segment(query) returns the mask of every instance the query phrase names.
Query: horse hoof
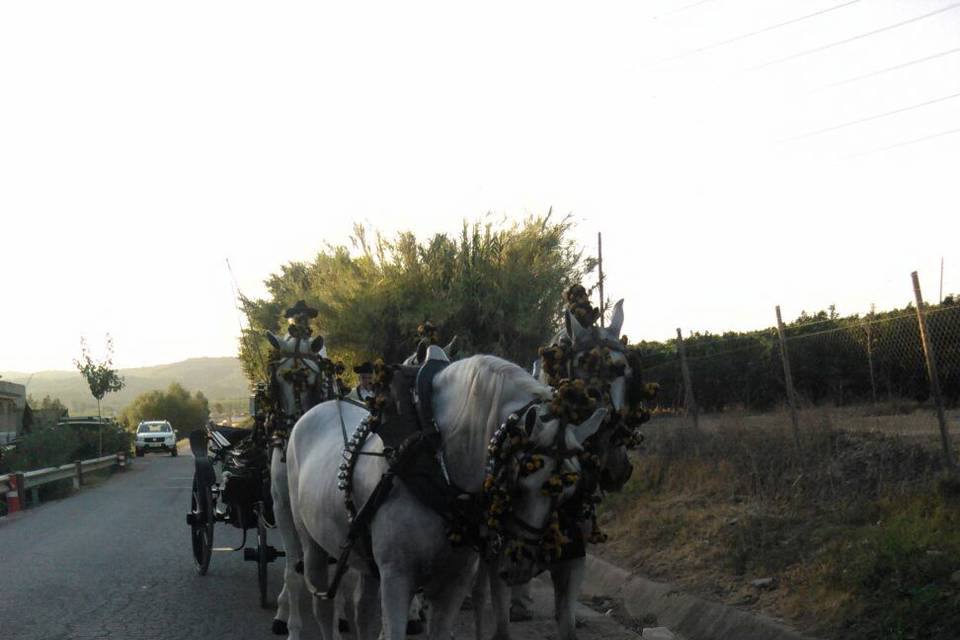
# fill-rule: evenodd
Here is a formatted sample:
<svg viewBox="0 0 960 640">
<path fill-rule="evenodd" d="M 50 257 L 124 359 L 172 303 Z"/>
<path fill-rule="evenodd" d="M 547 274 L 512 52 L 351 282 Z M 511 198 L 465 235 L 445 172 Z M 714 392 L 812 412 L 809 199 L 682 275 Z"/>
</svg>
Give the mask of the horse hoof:
<svg viewBox="0 0 960 640">
<path fill-rule="evenodd" d="M 288 635 L 288 626 L 286 621 L 278 619 L 274 619 L 272 623 L 272 633 L 276 635 Z"/>
<path fill-rule="evenodd" d="M 424 629 L 424 625 L 422 621 L 418 620 L 408 620 L 406 630 L 406 635 L 418 635 L 423 633 Z"/>
</svg>

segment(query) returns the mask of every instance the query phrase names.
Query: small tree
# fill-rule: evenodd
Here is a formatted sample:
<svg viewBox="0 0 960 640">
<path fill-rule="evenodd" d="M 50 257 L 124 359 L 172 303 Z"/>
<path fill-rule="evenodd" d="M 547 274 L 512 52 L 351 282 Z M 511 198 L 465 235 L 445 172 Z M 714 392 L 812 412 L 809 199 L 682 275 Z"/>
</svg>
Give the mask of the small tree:
<svg viewBox="0 0 960 640">
<path fill-rule="evenodd" d="M 81 357 L 73 362 L 87 382 L 93 397 L 97 400 L 98 420 L 101 424 L 98 426 L 99 456 L 103 456 L 102 443 L 102 425 L 101 402 L 106 393 L 118 391 L 124 387 L 124 380 L 113 367 L 112 359 L 113 351 L 113 342 L 111 336 L 107 333 L 106 340 L 106 354 L 104 359 L 98 362 L 93 359 L 85 338 L 81 337 L 81 346 L 82 350 Z"/>
</svg>

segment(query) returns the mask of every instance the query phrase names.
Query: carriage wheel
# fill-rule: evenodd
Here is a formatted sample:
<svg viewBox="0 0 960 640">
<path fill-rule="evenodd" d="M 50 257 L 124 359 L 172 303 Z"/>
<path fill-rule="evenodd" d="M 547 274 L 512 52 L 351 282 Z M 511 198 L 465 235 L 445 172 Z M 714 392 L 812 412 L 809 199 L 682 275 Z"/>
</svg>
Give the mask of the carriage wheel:
<svg viewBox="0 0 960 640">
<path fill-rule="evenodd" d="M 257 566 L 261 608 L 268 608 L 269 606 L 267 599 L 267 570 L 270 559 L 270 549 L 267 543 L 267 528 L 265 519 L 262 511 L 263 507 L 263 503 L 259 503 L 256 510 L 257 526 Z"/>
<path fill-rule="evenodd" d="M 211 488 L 209 484 L 200 480 L 195 475 L 194 479 L 191 502 L 191 533 L 192 549 L 195 568 L 198 574 L 202 576 L 206 574 L 209 566 L 213 544 L 214 508 Z"/>
</svg>

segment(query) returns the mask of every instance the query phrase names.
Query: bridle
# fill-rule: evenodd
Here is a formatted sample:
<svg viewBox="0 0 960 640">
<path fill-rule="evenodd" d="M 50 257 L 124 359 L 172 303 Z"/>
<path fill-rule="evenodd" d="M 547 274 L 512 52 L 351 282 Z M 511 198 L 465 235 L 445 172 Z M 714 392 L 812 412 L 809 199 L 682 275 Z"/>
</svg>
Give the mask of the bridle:
<svg viewBox="0 0 960 640">
<path fill-rule="evenodd" d="M 304 397 L 312 391 L 318 391 L 317 402 L 333 396 L 333 375 L 322 375 L 335 369 L 332 362 L 320 355 L 300 350 L 301 343 L 306 341 L 298 335 L 295 339 L 293 352 L 282 351 L 280 357 L 271 361 L 269 365 L 269 371 L 271 395 L 275 400 L 275 415 L 273 429 L 273 446 L 285 449 L 290 430 L 296 422 L 314 403 L 308 399 L 309 405 L 305 404 Z M 291 386 L 293 407 L 287 407 L 286 396 L 281 387 L 281 379 Z M 280 373 L 280 368 L 291 362 L 291 367 Z M 313 384 L 309 382 L 311 375 L 315 376 Z"/>
<path fill-rule="evenodd" d="M 531 445 L 530 440 L 538 417 L 537 413 L 545 401 L 537 398 L 510 415 L 493 436 L 488 447 L 488 462 L 483 489 L 487 528 L 484 552 L 489 559 L 497 556 L 507 543 L 511 554 L 535 555 L 529 547 L 542 546 L 546 555 L 558 554 L 562 538 L 558 523 L 558 511 L 565 489 L 576 485 L 579 479 L 578 458 L 582 451 L 566 447 L 566 422 L 561 419 L 554 441 L 548 446 Z M 544 458 L 552 459 L 557 466 L 540 491 L 551 498 L 547 521 L 543 526 L 536 526 L 524 520 L 511 507 L 522 477 L 535 473 L 545 466 Z M 573 470 L 562 473 L 564 465 Z"/>
</svg>

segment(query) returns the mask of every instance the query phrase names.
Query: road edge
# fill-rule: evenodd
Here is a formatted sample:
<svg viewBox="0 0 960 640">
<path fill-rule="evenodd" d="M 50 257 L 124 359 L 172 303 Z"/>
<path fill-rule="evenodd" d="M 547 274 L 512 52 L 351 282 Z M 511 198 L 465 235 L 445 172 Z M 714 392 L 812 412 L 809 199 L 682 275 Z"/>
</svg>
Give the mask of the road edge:
<svg viewBox="0 0 960 640">
<path fill-rule="evenodd" d="M 664 626 L 690 640 L 818 640 L 814 637 L 804 635 L 767 616 L 743 611 L 734 607 L 706 600 L 681 591 L 667 583 L 656 582 L 631 573 L 595 556 L 588 554 L 582 592 L 587 597 L 600 596 L 621 600 L 630 615 L 636 618 L 652 615 L 656 616 L 657 626 Z"/>
</svg>

